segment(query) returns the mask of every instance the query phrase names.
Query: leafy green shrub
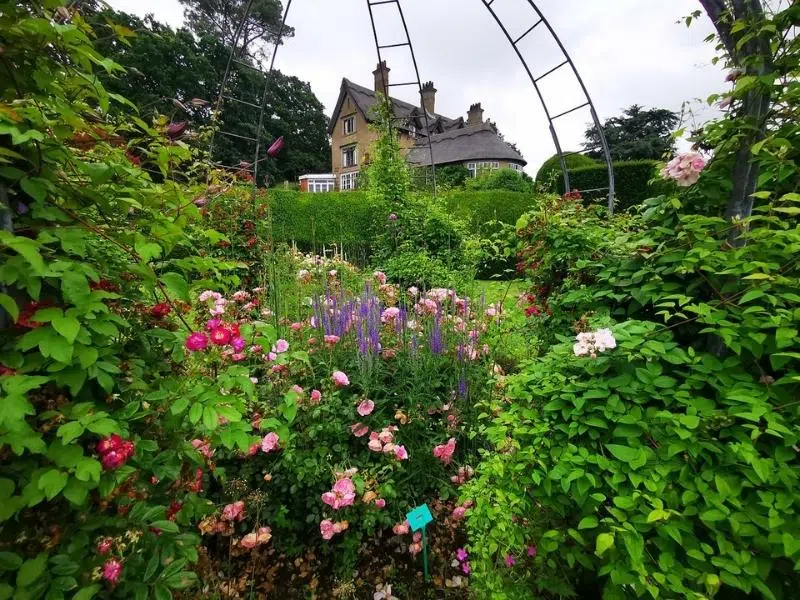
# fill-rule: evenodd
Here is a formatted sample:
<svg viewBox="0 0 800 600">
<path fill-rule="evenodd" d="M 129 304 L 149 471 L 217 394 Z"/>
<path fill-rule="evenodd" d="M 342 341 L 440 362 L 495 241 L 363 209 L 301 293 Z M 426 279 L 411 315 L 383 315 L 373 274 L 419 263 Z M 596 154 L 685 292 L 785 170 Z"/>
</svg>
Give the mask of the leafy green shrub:
<svg viewBox="0 0 800 600">
<path fill-rule="evenodd" d="M 404 288 L 411 286 L 417 286 L 423 289 L 429 289 L 435 287 L 447 287 L 461 283 L 463 275 L 454 270 L 439 259 L 432 257 L 424 250 L 417 250 L 409 245 L 400 248 L 380 264 L 381 270 L 385 272 L 390 280 L 398 283 Z"/>
<path fill-rule="evenodd" d="M 481 191 L 496 190 L 503 190 L 533 194 L 534 187 L 533 182 L 530 177 L 513 169 L 507 168 L 493 170 L 483 170 L 474 178 L 467 180 L 465 186 L 467 190 Z"/>
<path fill-rule="evenodd" d="M 559 156 L 560 155 L 556 154 L 546 160 L 538 170 L 535 180 L 537 185 L 541 186 L 545 186 L 549 189 L 556 181 L 563 178 Z M 596 166 L 598 162 L 590 157 L 582 154 L 570 154 L 564 158 L 570 171 L 580 168 Z"/>
<path fill-rule="evenodd" d="M 628 208 L 639 204 L 646 199 L 657 194 L 667 186 L 662 183 L 655 184 L 655 188 L 650 187 L 649 182 L 654 178 L 661 163 L 650 160 L 639 160 L 635 161 L 623 161 L 613 163 L 615 181 L 616 203 L 616 209 L 622 211 Z M 608 176 L 606 164 L 593 166 L 578 168 L 570 171 L 570 184 L 573 189 L 584 190 L 589 190 L 608 187 Z M 600 189 L 599 191 L 583 193 L 584 198 L 603 204 L 608 194 L 607 189 Z M 563 194 L 565 190 L 563 179 L 556 179 L 558 193 Z"/>
</svg>

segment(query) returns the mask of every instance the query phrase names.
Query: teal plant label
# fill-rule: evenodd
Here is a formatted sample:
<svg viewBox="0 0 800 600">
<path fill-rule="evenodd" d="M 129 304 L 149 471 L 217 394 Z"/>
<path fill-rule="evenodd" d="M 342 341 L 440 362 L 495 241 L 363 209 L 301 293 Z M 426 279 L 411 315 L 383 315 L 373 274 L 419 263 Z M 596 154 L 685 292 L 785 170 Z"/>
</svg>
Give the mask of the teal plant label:
<svg viewBox="0 0 800 600">
<path fill-rule="evenodd" d="M 427 504 L 423 504 L 407 513 L 406 518 L 413 532 L 415 532 L 423 528 L 428 524 L 434 520 Z"/>
</svg>

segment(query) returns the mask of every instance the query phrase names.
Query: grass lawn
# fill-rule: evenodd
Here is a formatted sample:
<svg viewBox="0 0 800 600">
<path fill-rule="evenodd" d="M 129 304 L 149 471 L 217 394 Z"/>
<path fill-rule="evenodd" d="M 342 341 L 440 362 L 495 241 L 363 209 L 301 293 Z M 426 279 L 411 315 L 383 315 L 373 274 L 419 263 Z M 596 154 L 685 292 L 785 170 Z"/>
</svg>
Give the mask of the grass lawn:
<svg viewBox="0 0 800 600">
<path fill-rule="evenodd" d="M 476 299 L 485 294 L 487 303 L 495 303 L 503 302 L 506 311 L 512 310 L 515 306 L 518 298 L 520 294 L 527 290 L 528 286 L 526 281 L 522 280 L 512 280 L 508 281 L 494 280 L 477 280 L 472 283 L 474 287 L 468 290 L 468 296 Z"/>
</svg>

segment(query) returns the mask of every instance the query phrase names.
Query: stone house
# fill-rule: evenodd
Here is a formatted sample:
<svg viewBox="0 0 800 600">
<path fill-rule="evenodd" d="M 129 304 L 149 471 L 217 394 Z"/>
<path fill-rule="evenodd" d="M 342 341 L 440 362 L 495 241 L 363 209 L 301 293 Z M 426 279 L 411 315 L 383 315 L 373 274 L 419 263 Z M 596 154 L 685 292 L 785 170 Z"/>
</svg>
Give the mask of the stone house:
<svg viewBox="0 0 800 600">
<path fill-rule="evenodd" d="M 527 163 L 517 150 L 501 138 L 493 124 L 483 120 L 483 110 L 480 103 L 471 105 L 466 120 L 461 117 L 454 119 L 435 113 L 436 89 L 431 81 L 422 85 L 422 108 L 390 96 L 392 110 L 397 120 L 398 140 L 412 166 L 430 166 L 429 135 L 433 150 L 436 167 L 463 164 L 474 176 L 482 169 L 510 168 L 520 171 Z M 332 169 L 338 190 L 354 189 L 357 185 L 358 173 L 369 160 L 370 149 L 379 135 L 368 126 L 373 121 L 373 108 L 377 100 L 377 91 L 382 93 L 389 81 L 389 68 L 384 60 L 374 71 L 374 86 L 370 89 L 343 78 L 340 93 L 331 118 L 328 132 L 332 139 Z M 427 112 L 427 129 L 423 109 Z"/>
</svg>

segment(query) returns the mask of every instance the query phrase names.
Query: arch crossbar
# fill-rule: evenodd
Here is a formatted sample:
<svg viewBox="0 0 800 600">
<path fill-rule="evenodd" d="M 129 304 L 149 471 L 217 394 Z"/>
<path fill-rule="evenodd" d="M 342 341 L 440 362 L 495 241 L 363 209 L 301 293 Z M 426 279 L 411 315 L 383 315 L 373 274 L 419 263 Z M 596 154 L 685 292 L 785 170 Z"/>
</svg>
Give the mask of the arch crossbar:
<svg viewBox="0 0 800 600">
<path fill-rule="evenodd" d="M 384 97 L 386 103 L 391 110 L 390 88 L 396 86 L 409 86 L 416 85 L 419 93 L 420 103 L 419 105 L 422 111 L 426 137 L 430 158 L 433 189 L 433 195 L 436 196 L 436 178 L 433 145 L 432 147 L 430 124 L 428 114 L 423 99 L 423 91 L 416 57 L 400 0 L 366 0 L 370 18 L 379 64 L 383 64 L 382 51 L 389 48 L 408 48 L 413 66 L 416 80 L 399 83 L 389 84 L 385 78 L 383 79 Z M 380 6 L 389 8 L 389 5 L 395 5 L 405 39 L 397 43 L 381 44 L 377 28 L 375 23 L 374 8 Z M 390 136 L 393 132 L 393 127 L 390 127 Z"/>
<path fill-rule="evenodd" d="M 492 5 L 505 0 L 481 0 L 499 26 L 521 62 L 529 78 L 544 109 L 562 170 L 566 191 L 571 191 L 570 178 L 566 158 L 571 153 L 564 153 L 557 131 L 557 120 L 566 115 L 588 107 L 593 124 L 597 130 L 608 173 L 608 187 L 584 191 L 608 191 L 608 213 L 613 214 L 615 198 L 614 176 L 610 150 L 592 100 L 584 83 L 575 65 L 554 29 L 533 0 L 527 0 L 532 10 L 532 24 L 520 35 L 512 38 L 509 29 Z M 583 102 L 567 110 L 553 115 L 538 82 L 563 68 L 568 68 L 575 78 L 583 95 Z M 521 41 L 542 27 L 547 31 L 556 43 L 564 60 L 538 76 L 534 74 L 519 45 Z"/>
</svg>

